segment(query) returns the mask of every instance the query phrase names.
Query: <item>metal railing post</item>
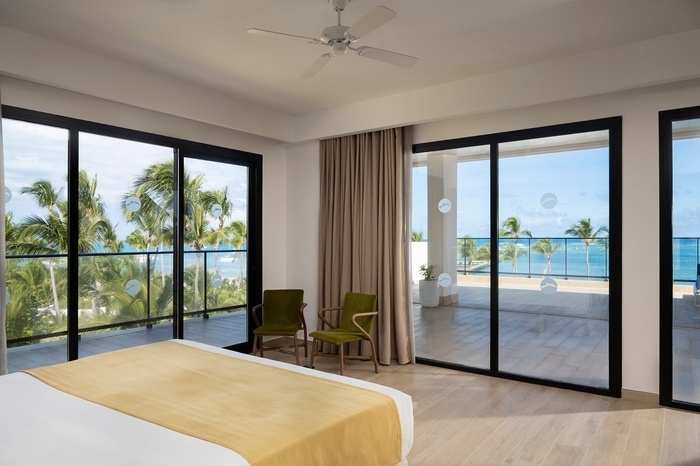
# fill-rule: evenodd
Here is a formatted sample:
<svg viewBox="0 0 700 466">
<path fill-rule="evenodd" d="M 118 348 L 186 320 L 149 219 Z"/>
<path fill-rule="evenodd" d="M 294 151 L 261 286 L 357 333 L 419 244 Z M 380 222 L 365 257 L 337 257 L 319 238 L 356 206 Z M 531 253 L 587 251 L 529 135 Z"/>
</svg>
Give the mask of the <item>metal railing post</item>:
<svg viewBox="0 0 700 466">
<path fill-rule="evenodd" d="M 147 270 L 146 277 L 147 281 L 146 298 L 147 321 L 146 328 L 148 329 L 152 329 L 153 325 L 151 321 L 151 308 L 150 304 L 151 282 L 151 254 L 147 250 L 146 254 L 147 262 Z"/>
</svg>

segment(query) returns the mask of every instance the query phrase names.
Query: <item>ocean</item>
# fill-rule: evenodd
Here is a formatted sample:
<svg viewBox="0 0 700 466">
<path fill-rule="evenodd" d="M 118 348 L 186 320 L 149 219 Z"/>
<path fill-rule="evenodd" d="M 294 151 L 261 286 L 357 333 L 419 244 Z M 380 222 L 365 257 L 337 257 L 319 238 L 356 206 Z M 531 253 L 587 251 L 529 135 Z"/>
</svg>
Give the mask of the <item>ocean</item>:
<svg viewBox="0 0 700 466">
<path fill-rule="evenodd" d="M 553 238 L 553 244 L 562 243 L 561 247 L 552 257 L 550 274 L 561 277 L 576 278 L 587 278 L 586 261 L 586 250 L 584 241 L 574 238 Z M 678 283 L 695 282 L 697 277 L 697 268 L 700 261 L 700 238 L 676 238 L 673 242 L 673 267 L 674 281 Z M 517 276 L 526 276 L 530 275 L 541 276 L 544 272 L 547 262 L 545 255 L 529 249 L 529 245 L 534 245 L 538 239 L 521 238 L 518 243 L 519 247 L 530 253 L 520 257 L 517 262 Z M 609 251 L 605 250 L 601 244 L 594 243 L 589 246 L 590 279 L 605 280 L 609 274 Z M 499 272 L 505 275 L 514 274 L 512 261 L 507 260 L 499 262 Z M 490 273 L 490 267 L 483 265 L 472 273 Z M 458 256 L 458 273 L 464 272 L 463 258 Z M 489 244 L 487 239 L 476 239 L 477 245 Z"/>
</svg>

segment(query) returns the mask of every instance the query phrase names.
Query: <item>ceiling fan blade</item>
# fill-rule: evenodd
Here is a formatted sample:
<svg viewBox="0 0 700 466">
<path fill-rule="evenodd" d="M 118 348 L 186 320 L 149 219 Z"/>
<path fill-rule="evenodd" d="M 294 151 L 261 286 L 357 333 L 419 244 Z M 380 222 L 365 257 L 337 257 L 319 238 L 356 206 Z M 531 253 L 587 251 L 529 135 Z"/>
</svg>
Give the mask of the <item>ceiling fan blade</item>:
<svg viewBox="0 0 700 466">
<path fill-rule="evenodd" d="M 305 79 L 310 78 L 314 76 L 329 62 L 332 57 L 333 56 L 329 53 L 322 55 L 302 74 L 300 78 Z"/>
<path fill-rule="evenodd" d="M 396 13 L 388 8 L 381 6 L 377 6 L 367 14 L 359 20 L 351 27 L 345 33 L 355 39 L 363 37 L 395 17 Z"/>
<path fill-rule="evenodd" d="M 408 68 L 413 66 L 418 60 L 418 58 L 381 49 L 363 46 L 358 48 L 357 51 L 358 55 L 388 63 L 399 66 Z"/>
<path fill-rule="evenodd" d="M 251 28 L 246 31 L 251 34 L 267 36 L 278 37 L 285 37 L 304 40 L 305 41 L 313 43 L 320 43 L 319 39 L 295 35 L 266 30 L 254 28 Z"/>
</svg>

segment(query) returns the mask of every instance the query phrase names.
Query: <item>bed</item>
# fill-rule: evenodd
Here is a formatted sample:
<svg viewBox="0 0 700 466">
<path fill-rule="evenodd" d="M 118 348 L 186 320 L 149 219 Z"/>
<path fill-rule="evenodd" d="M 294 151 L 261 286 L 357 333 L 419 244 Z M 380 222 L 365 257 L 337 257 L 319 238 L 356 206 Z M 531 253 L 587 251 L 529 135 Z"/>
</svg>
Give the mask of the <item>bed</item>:
<svg viewBox="0 0 700 466">
<path fill-rule="evenodd" d="M 407 464 L 406 457 L 413 442 L 413 415 L 411 397 L 392 388 L 187 341 L 173 340 L 107 353 L 66 363 L 0 377 L 0 465 L 30 465 L 185 465 L 204 464 L 214 466 L 321 464 Z"/>
</svg>

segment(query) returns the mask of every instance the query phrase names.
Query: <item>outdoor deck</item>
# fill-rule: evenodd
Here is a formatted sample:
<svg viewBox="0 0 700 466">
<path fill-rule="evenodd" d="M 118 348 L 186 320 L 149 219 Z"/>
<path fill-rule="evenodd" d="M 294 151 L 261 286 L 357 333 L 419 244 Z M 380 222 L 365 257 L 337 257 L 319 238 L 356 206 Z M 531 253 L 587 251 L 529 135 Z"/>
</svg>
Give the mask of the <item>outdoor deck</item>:
<svg viewBox="0 0 700 466">
<path fill-rule="evenodd" d="M 505 372 L 604 388 L 608 387 L 608 307 L 607 282 L 560 281 L 558 291 L 553 294 L 543 293 L 539 288 L 540 279 L 517 278 L 502 280 L 499 296 L 499 367 Z M 490 290 L 487 277 L 460 277 L 457 288 L 457 302 L 452 305 L 433 308 L 424 308 L 417 304 L 413 305 L 417 356 L 461 365 L 487 369 L 490 363 Z M 416 293 L 413 301 L 419 301 Z"/>
<path fill-rule="evenodd" d="M 206 319 L 199 317 L 185 320 L 185 333 L 187 339 L 220 347 L 227 346 L 245 341 L 246 335 L 246 320 L 244 312 L 234 312 L 217 315 L 213 315 Z M 150 329 L 140 328 L 84 336 L 79 340 L 79 358 L 124 348 L 171 339 L 173 336 L 172 323 L 168 322 L 155 325 Z M 8 365 L 9 373 L 41 366 L 65 362 L 67 358 L 67 347 L 66 340 L 10 348 L 8 350 Z"/>
</svg>

